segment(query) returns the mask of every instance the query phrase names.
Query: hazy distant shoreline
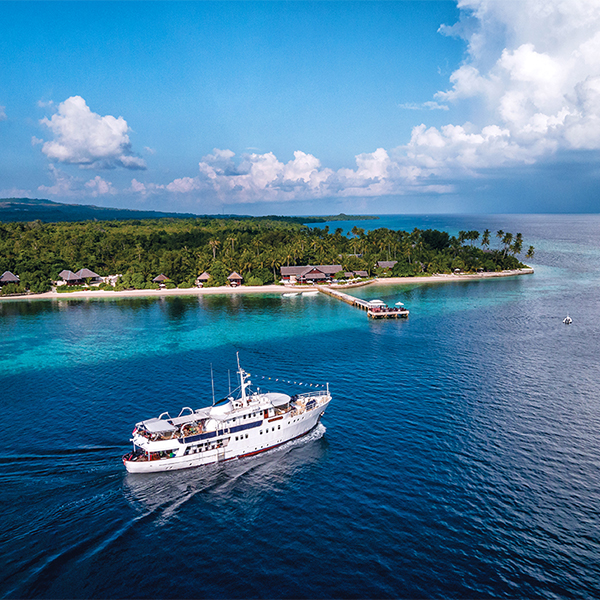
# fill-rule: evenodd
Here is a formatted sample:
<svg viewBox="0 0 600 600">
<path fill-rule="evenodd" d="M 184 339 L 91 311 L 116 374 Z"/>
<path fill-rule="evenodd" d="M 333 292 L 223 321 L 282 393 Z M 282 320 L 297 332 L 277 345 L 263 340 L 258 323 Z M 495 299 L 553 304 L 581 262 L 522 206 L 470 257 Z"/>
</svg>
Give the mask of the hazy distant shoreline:
<svg viewBox="0 0 600 600">
<path fill-rule="evenodd" d="M 100 290 L 81 291 L 65 293 L 60 293 L 53 291 L 40 294 L 28 294 L 0 297 L 0 301 L 50 299 L 62 299 L 103 298 L 110 299 L 114 298 L 139 297 L 190 296 L 197 296 L 221 294 L 274 293 L 288 293 L 318 290 L 318 286 L 298 286 L 265 285 L 261 286 L 251 286 L 231 287 L 227 286 L 204 288 L 145 290 L 110 291 Z M 351 289 L 355 287 L 367 285 L 381 285 L 447 282 L 533 274 L 534 269 L 524 269 L 496 272 L 489 272 L 477 274 L 443 275 L 438 275 L 415 277 L 399 277 L 377 278 L 372 281 L 357 285 L 341 286 L 332 285 L 333 289 Z"/>
</svg>

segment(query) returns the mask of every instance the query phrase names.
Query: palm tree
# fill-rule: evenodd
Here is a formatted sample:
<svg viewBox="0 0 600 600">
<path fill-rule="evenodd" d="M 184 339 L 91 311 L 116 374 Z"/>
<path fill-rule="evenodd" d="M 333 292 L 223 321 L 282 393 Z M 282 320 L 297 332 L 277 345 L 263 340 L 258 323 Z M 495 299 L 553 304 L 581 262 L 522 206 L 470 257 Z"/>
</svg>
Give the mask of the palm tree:
<svg viewBox="0 0 600 600">
<path fill-rule="evenodd" d="M 505 257 L 512 242 L 513 238 L 513 234 L 508 232 L 507 232 L 501 240 L 504 245 L 504 257 Z"/>
<path fill-rule="evenodd" d="M 284 258 L 287 263 L 288 268 L 290 265 L 290 260 L 294 260 L 294 248 L 290 246 L 286 246 L 284 250 L 285 256 Z"/>
<path fill-rule="evenodd" d="M 500 241 L 504 237 L 505 233 L 503 230 L 498 230 L 496 234 L 496 236 Z"/>
<path fill-rule="evenodd" d="M 260 238 L 256 235 L 251 242 L 252 246 L 256 249 L 257 257 L 261 256 L 260 255 L 260 250 L 262 246 L 262 242 Z"/>
<path fill-rule="evenodd" d="M 215 239 L 209 241 L 209 245 L 211 246 L 213 254 L 213 260 L 217 259 L 216 258 L 216 251 L 217 249 L 220 245 L 220 241 Z"/>
<path fill-rule="evenodd" d="M 534 254 L 534 247 L 530 245 L 526 255 L 527 260 L 528 259 L 533 258 Z"/>
<path fill-rule="evenodd" d="M 487 249 L 489 247 L 490 239 L 490 233 L 491 233 L 489 229 L 485 229 L 485 230 L 483 234 L 481 242 L 481 246 L 483 246 Z"/>
<path fill-rule="evenodd" d="M 511 248 L 511 252 L 516 256 L 516 255 L 521 253 L 523 244 L 522 235 L 521 233 L 517 233 L 516 236 L 514 243 Z"/>
<path fill-rule="evenodd" d="M 226 240 L 231 242 L 232 256 L 234 253 L 234 246 L 236 239 L 235 237 L 231 237 L 227 238 L 228 239 Z"/>
<path fill-rule="evenodd" d="M 280 269 L 282 263 L 281 259 L 277 253 L 273 253 L 270 258 L 269 262 L 273 271 L 273 275 L 275 282 L 277 282 L 276 269 Z"/>
</svg>

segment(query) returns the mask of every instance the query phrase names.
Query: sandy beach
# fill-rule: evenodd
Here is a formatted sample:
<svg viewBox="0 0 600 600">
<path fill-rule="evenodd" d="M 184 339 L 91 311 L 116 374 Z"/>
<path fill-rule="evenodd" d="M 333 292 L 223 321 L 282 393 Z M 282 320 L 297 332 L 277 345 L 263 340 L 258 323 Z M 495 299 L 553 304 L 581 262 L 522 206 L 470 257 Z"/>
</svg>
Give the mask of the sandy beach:
<svg viewBox="0 0 600 600">
<path fill-rule="evenodd" d="M 142 290 L 113 291 L 95 290 L 60 293 L 52 291 L 41 294 L 28 294 L 0 297 L 0 301 L 5 300 L 59 299 L 64 300 L 88 298 L 98 298 L 151 297 L 176 296 L 196 296 L 216 294 L 281 293 L 312 291 L 316 290 L 320 286 L 306 285 L 308 286 L 266 285 L 264 286 L 250 286 L 232 287 L 228 286 L 205 288 Z M 495 273 L 437 275 L 418 277 L 395 277 L 376 279 L 370 281 L 347 285 L 331 285 L 334 290 L 350 289 L 367 285 L 379 285 L 454 282 L 464 280 L 483 279 L 533 274 L 533 269 L 522 269 Z"/>
<path fill-rule="evenodd" d="M 535 272 L 531 267 L 526 269 L 510 270 L 498 272 L 488 272 L 473 274 L 441 274 L 429 276 L 415 277 L 399 277 L 381 278 L 374 281 L 375 284 L 405 284 L 420 283 L 449 282 L 467 280 L 487 279 L 491 278 L 517 276 L 520 275 L 532 274 Z"/>
</svg>

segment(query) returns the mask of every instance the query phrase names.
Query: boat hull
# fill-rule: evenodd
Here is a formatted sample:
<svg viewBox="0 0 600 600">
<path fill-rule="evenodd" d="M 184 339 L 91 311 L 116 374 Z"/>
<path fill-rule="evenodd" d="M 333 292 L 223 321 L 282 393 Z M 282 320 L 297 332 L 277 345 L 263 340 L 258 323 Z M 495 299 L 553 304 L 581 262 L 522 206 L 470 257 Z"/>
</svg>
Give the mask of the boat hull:
<svg viewBox="0 0 600 600">
<path fill-rule="evenodd" d="M 126 455 L 123 459 L 124 466 L 129 473 L 151 473 L 185 469 L 252 456 L 270 450 L 307 434 L 316 426 L 329 403 L 329 399 L 314 408 L 298 415 L 287 415 L 275 418 L 265 419 L 261 426 L 252 429 L 239 436 L 227 434 L 215 440 L 215 446 L 222 442 L 222 447 L 209 448 L 201 452 L 189 453 L 193 448 L 194 444 L 184 444 L 177 456 L 156 460 L 141 460 L 137 461 L 129 460 Z"/>
</svg>

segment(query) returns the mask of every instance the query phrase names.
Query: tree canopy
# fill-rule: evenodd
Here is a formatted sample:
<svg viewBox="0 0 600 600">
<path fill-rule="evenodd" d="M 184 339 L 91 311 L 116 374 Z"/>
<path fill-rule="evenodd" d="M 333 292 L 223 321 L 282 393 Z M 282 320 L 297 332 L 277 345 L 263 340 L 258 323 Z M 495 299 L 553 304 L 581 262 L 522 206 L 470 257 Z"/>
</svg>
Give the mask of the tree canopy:
<svg viewBox="0 0 600 600">
<path fill-rule="evenodd" d="M 217 218 L 199 218 L 179 219 L 166 218 L 143 220 L 66 222 L 45 224 L 40 221 L 21 223 L 0 223 L 0 274 L 7 270 L 20 276 L 21 288 L 44 292 L 63 269 L 75 271 L 87 267 L 102 276 L 122 274 L 119 285 L 131 287 L 149 286 L 159 273 L 167 275 L 175 286 L 192 286 L 199 274 L 207 270 L 214 285 L 218 285 L 233 271 L 240 273 L 246 281 L 269 283 L 279 280 L 279 267 L 310 264 L 340 264 L 345 271 L 362 270 L 374 275 L 376 261 L 398 261 L 391 273 L 398 276 L 447 273 L 454 269 L 497 271 L 525 266 L 517 258 L 523 247 L 522 235 L 497 232 L 499 248 L 490 250 L 489 230 L 482 238 L 481 247 L 474 243 L 480 238 L 478 231 L 462 232 L 457 237 L 435 230 L 398 231 L 381 228 L 369 231 L 356 227 L 345 235 L 341 226 L 332 232 L 328 228 L 310 227 L 288 220 Z M 528 256 L 534 255 L 531 247 Z"/>
</svg>

